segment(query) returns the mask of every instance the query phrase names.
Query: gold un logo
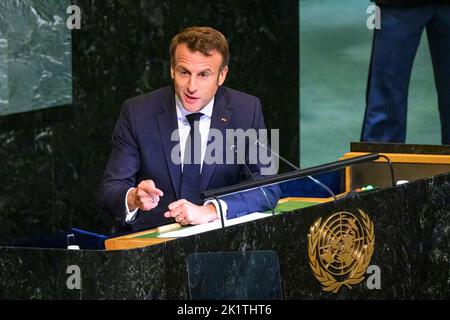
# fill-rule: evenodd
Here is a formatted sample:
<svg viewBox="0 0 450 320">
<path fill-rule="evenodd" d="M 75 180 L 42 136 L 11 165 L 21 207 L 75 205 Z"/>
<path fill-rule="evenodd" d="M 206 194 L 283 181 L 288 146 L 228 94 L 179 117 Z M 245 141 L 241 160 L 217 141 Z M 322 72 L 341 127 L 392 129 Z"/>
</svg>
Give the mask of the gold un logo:
<svg viewBox="0 0 450 320">
<path fill-rule="evenodd" d="M 315 277 L 321 282 L 324 291 L 329 292 L 337 293 L 340 287 L 344 285 L 351 289 L 351 285 L 359 284 L 364 278 L 364 275 L 369 265 L 373 252 L 375 239 L 373 222 L 369 218 L 361 209 L 358 216 L 348 212 L 339 212 L 332 215 L 322 222 L 322 218 L 319 218 L 311 227 L 308 236 L 308 247 L 309 263 Z"/>
</svg>

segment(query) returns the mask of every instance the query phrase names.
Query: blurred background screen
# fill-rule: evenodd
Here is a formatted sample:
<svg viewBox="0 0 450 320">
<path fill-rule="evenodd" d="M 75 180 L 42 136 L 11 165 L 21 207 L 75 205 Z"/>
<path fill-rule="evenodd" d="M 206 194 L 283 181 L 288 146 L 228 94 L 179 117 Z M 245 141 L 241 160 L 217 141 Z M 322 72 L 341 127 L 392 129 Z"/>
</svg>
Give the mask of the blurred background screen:
<svg viewBox="0 0 450 320">
<path fill-rule="evenodd" d="M 67 8 L 70 4 L 70 0 L 1 0 L 0 5 L 0 116 L 51 107 L 72 104 L 72 73 L 71 32 L 66 26 Z"/>
</svg>

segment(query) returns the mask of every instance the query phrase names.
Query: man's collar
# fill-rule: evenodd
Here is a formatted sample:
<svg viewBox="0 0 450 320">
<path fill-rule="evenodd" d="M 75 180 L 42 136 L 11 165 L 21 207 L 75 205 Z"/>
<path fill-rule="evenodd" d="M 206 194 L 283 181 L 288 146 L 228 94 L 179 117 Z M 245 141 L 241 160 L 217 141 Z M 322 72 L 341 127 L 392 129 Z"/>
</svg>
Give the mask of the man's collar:
<svg viewBox="0 0 450 320">
<path fill-rule="evenodd" d="M 175 98 L 178 118 L 184 118 L 189 114 L 194 112 L 189 112 L 185 109 L 177 95 L 175 93 Z M 204 107 L 200 110 L 198 111 L 206 115 L 210 118 L 211 118 L 213 110 L 214 102 L 215 98 L 213 97 L 211 101 Z"/>
</svg>

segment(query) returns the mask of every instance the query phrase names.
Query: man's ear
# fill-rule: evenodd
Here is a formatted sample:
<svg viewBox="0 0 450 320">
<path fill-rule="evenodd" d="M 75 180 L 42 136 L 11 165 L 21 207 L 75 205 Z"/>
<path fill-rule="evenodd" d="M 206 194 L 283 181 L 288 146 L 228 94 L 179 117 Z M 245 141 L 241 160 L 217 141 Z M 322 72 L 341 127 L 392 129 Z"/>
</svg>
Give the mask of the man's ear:
<svg viewBox="0 0 450 320">
<path fill-rule="evenodd" d="M 226 78 L 228 70 L 228 66 L 225 66 L 222 70 L 219 75 L 218 84 L 219 86 L 223 84 Z"/>
<path fill-rule="evenodd" d="M 171 78 L 174 79 L 174 70 L 172 65 L 170 68 L 170 70 Z"/>
</svg>

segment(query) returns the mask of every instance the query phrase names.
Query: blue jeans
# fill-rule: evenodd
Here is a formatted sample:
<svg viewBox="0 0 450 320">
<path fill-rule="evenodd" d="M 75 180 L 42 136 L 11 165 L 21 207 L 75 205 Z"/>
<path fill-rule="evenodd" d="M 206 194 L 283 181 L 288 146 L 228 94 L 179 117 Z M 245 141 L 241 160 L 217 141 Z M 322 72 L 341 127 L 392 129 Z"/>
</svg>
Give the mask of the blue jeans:
<svg viewBox="0 0 450 320">
<path fill-rule="evenodd" d="M 375 30 L 366 99 L 366 111 L 360 141 L 404 143 L 406 138 L 407 106 L 408 91 L 412 67 L 420 41 L 423 30 L 426 29 L 432 61 L 440 115 L 442 144 L 450 144 L 450 5 L 424 5 L 411 7 L 399 7 L 381 6 L 381 29 Z"/>
</svg>

